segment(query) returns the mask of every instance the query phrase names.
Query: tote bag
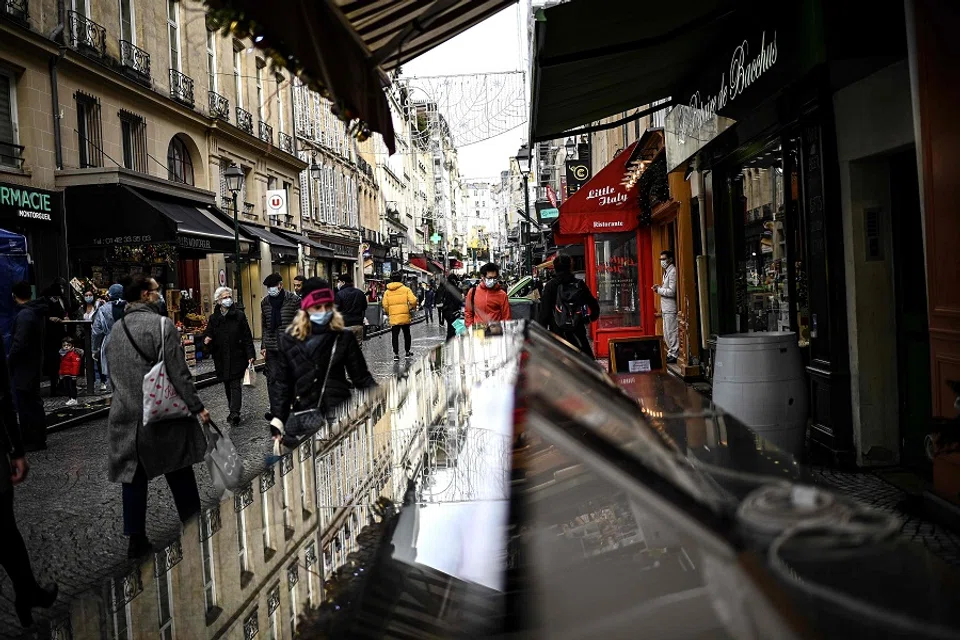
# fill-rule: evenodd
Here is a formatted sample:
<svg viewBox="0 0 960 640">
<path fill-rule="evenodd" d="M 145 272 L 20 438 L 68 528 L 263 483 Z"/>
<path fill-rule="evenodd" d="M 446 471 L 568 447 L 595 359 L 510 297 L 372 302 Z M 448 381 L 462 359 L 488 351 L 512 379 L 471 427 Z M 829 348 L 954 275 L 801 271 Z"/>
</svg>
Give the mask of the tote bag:
<svg viewBox="0 0 960 640">
<path fill-rule="evenodd" d="M 221 497 L 226 490 L 234 491 L 241 484 L 244 468 L 243 461 L 239 456 L 230 438 L 224 433 L 211 421 L 205 427 L 208 445 L 205 457 L 205 462 L 214 485 Z"/>
<path fill-rule="evenodd" d="M 170 380 L 164 360 L 165 345 L 164 316 L 159 316 L 161 343 L 158 358 L 154 360 L 147 357 L 134 340 L 126 324 L 126 319 L 120 321 L 131 343 L 140 356 L 149 363 L 155 362 L 149 372 L 144 376 L 142 384 L 143 396 L 143 425 L 147 425 L 169 420 L 191 416 L 191 412 Z"/>
</svg>

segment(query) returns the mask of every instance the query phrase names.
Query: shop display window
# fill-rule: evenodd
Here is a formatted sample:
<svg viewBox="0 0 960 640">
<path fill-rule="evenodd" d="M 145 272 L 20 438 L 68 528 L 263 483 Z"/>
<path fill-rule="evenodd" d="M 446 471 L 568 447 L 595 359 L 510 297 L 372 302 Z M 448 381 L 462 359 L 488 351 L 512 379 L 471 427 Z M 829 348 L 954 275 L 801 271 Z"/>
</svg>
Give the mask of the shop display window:
<svg viewBox="0 0 960 640">
<path fill-rule="evenodd" d="M 625 233 L 605 234 L 595 234 L 596 271 L 601 328 L 634 327 L 640 326 L 640 312 L 638 290 L 639 277 L 636 234 L 630 232 Z"/>
<path fill-rule="evenodd" d="M 808 314 L 805 298 L 802 238 L 798 219 L 799 185 L 796 147 L 788 146 L 785 150 L 778 139 L 744 162 L 741 170 L 735 177 L 739 197 L 742 231 L 737 270 L 737 306 L 740 332 L 797 331 L 802 345 L 808 340 Z"/>
</svg>

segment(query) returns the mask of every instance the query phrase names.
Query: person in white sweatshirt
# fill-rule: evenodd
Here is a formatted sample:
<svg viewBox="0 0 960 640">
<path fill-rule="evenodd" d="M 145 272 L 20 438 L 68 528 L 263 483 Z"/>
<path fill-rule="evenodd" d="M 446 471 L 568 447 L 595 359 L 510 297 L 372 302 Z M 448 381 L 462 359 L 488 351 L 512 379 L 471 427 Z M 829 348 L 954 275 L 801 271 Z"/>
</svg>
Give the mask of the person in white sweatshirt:
<svg viewBox="0 0 960 640">
<path fill-rule="evenodd" d="M 673 251 L 665 250 L 660 253 L 660 265 L 663 271 L 663 277 L 661 285 L 653 285 L 652 289 L 661 299 L 660 307 L 663 324 L 664 339 L 667 347 L 667 363 L 676 363 L 679 350 L 677 313 L 677 271 L 674 261 Z"/>
</svg>

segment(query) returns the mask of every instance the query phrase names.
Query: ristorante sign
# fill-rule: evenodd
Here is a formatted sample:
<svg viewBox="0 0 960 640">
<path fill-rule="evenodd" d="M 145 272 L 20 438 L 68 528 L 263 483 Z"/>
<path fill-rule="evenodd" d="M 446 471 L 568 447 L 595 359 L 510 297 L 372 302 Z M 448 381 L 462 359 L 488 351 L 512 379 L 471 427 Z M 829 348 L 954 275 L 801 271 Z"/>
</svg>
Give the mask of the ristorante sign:
<svg viewBox="0 0 960 640">
<path fill-rule="evenodd" d="M 688 102 L 688 109 L 680 109 L 679 131 L 680 135 L 695 137 L 703 125 L 739 97 L 777 64 L 778 57 L 777 32 L 762 31 L 756 45 L 752 50 L 748 39 L 744 39 L 733 51 L 728 72 L 721 73 L 718 87 L 715 93 L 694 92 Z"/>
<path fill-rule="evenodd" d="M 563 234 L 584 234 L 632 231 L 637 227 L 639 219 L 638 191 L 636 184 L 632 183 L 628 185 L 624 182 L 627 171 L 627 167 L 636 148 L 636 142 L 625 149 L 564 203 L 560 206 L 559 221 L 559 231 Z"/>
</svg>

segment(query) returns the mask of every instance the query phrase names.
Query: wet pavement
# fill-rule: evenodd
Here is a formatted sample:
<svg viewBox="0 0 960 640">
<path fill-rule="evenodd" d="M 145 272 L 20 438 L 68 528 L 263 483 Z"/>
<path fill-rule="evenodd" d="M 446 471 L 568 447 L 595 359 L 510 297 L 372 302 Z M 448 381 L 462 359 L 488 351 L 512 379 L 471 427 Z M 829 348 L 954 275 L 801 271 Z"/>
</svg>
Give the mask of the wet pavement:
<svg viewBox="0 0 960 640">
<path fill-rule="evenodd" d="M 38 579 L 42 582 L 56 581 L 61 587 L 60 605 L 83 592 L 96 582 L 119 573 L 126 564 L 126 539 L 122 536 L 120 486 L 106 481 L 107 418 L 99 418 L 48 436 L 48 450 L 28 455 L 31 468 L 29 480 L 16 489 L 16 515 Z M 245 388 L 241 425 L 229 432 L 250 476 L 263 469 L 269 448 L 266 424 L 263 415 L 267 407 L 266 387 L 262 375 L 256 388 Z M 178 535 L 181 528 L 169 490 L 163 480 L 155 480 L 150 484 L 147 530 L 151 540 L 167 540 Z M 393 377 L 407 362 L 394 363 L 389 333 L 367 340 L 363 347 L 371 372 L 379 381 Z M 5 573 L 0 570 L 0 638 L 34 637 L 23 634 L 13 612 L 13 589 Z M 412 326 L 413 350 L 418 357 L 442 342 L 446 334 L 435 324 L 422 323 Z M 220 384 L 201 390 L 201 396 L 216 421 L 223 424 L 227 413 L 226 401 Z M 215 505 L 218 500 L 204 464 L 195 465 L 203 506 Z"/>
</svg>

